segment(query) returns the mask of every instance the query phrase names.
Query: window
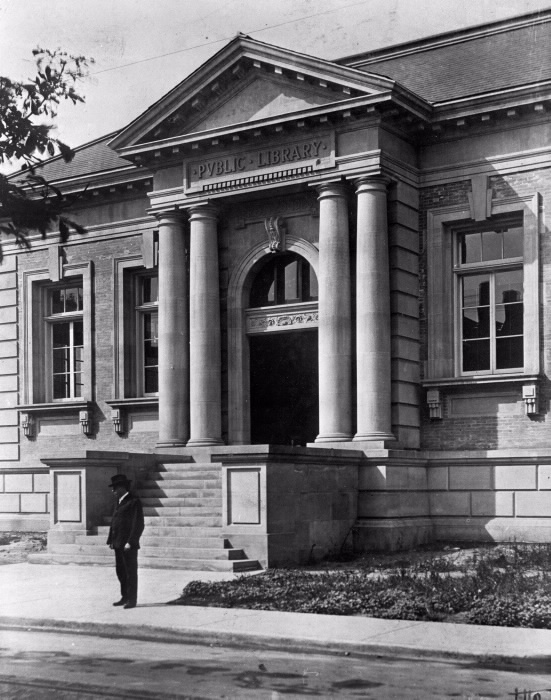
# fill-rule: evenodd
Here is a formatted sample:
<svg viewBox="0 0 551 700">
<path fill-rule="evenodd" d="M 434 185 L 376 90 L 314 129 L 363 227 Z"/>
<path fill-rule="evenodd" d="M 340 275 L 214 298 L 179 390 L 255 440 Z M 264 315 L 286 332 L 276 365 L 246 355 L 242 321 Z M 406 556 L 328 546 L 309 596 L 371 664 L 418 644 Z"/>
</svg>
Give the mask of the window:
<svg viewBox="0 0 551 700">
<path fill-rule="evenodd" d="M 49 365 L 50 389 L 48 393 L 53 400 L 83 398 L 84 345 L 83 320 L 83 290 L 82 285 L 66 287 L 49 289 L 47 296 L 47 313 L 45 320 L 47 327 L 47 342 L 49 350 L 47 358 Z"/>
<path fill-rule="evenodd" d="M 306 260 L 298 255 L 293 253 L 280 255 L 276 254 L 267 261 L 257 274 L 252 286 L 250 296 L 250 307 L 256 307 L 314 301 L 318 299 L 318 288 L 316 275 Z"/>
<path fill-rule="evenodd" d="M 457 231 L 457 261 L 455 267 L 459 304 L 458 330 L 459 334 L 458 353 L 461 374 L 497 374 L 523 371 L 524 361 L 523 251 L 523 228 L 517 220 L 481 227 L 477 230 Z"/>
<path fill-rule="evenodd" d="M 137 357 L 136 362 L 138 392 L 142 395 L 158 394 L 158 275 L 142 275 L 136 277 L 136 340 Z"/>
</svg>

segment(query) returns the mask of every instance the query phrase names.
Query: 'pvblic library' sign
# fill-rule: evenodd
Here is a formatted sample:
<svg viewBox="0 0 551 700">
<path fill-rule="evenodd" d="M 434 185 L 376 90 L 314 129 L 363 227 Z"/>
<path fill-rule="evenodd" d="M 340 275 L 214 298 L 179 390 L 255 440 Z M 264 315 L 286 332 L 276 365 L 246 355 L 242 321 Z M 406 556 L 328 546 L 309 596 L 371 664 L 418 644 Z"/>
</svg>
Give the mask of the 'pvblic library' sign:
<svg viewBox="0 0 551 700">
<path fill-rule="evenodd" d="M 197 160 L 188 165 L 187 190 L 203 189 L 204 185 L 223 180 L 240 178 L 256 171 L 268 169 L 272 171 L 291 170 L 296 166 L 310 165 L 315 169 L 332 165 L 334 161 L 334 140 L 332 135 L 323 135 L 284 144 L 247 151 L 242 151 L 214 158 Z"/>
</svg>

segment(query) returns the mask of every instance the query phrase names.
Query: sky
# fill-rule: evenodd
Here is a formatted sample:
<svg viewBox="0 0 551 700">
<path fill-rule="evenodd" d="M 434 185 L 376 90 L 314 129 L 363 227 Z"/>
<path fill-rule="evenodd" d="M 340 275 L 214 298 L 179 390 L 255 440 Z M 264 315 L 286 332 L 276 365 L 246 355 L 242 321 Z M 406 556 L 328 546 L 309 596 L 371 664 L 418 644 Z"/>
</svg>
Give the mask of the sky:
<svg viewBox="0 0 551 700">
<path fill-rule="evenodd" d="M 58 48 L 95 59 L 89 76 L 79 87 L 86 100 L 84 105 L 67 104 L 60 109 L 57 120 L 58 138 L 74 147 L 120 129 L 128 124 L 241 32 L 260 40 L 322 58 L 332 59 L 465 27 L 506 18 L 551 7 L 551 0 L 0 0 L 0 74 L 15 79 L 26 79 L 34 74 L 32 49 L 37 46 L 52 49 Z"/>
</svg>

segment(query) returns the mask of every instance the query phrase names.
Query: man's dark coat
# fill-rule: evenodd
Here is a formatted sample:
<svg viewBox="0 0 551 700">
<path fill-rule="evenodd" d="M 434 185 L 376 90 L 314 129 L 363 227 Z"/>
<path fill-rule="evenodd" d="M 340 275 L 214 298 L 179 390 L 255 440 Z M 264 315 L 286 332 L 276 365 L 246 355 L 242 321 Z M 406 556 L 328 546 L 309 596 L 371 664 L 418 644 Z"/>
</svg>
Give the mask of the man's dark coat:
<svg viewBox="0 0 551 700">
<path fill-rule="evenodd" d="M 139 546 L 139 539 L 144 529 L 144 519 L 142 505 L 139 499 L 129 493 L 117 505 L 114 512 L 107 542 L 114 549 L 115 557 L 116 573 L 120 584 L 121 598 L 125 603 L 129 603 L 132 607 L 136 605 L 138 590 L 138 563 L 137 559 Z M 126 544 L 130 545 L 130 549 L 124 550 Z"/>
<path fill-rule="evenodd" d="M 143 532 L 144 528 L 144 519 L 142 506 L 139 499 L 129 493 L 115 509 L 112 520 L 107 542 L 113 549 L 123 549 L 127 542 L 134 549 L 139 549 L 139 539 Z"/>
</svg>

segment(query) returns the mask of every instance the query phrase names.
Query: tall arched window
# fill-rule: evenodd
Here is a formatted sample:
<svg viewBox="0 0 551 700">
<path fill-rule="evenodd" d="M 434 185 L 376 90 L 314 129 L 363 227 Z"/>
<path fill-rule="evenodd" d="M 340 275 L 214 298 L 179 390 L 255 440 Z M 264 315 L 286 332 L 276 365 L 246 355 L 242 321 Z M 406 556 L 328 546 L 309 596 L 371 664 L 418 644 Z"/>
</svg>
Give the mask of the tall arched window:
<svg viewBox="0 0 551 700">
<path fill-rule="evenodd" d="M 257 307 L 313 301 L 318 300 L 318 286 L 316 274 L 313 269 L 305 259 L 294 253 L 272 255 L 261 268 L 257 274 L 252 286 L 250 294 L 250 307 Z"/>
</svg>

